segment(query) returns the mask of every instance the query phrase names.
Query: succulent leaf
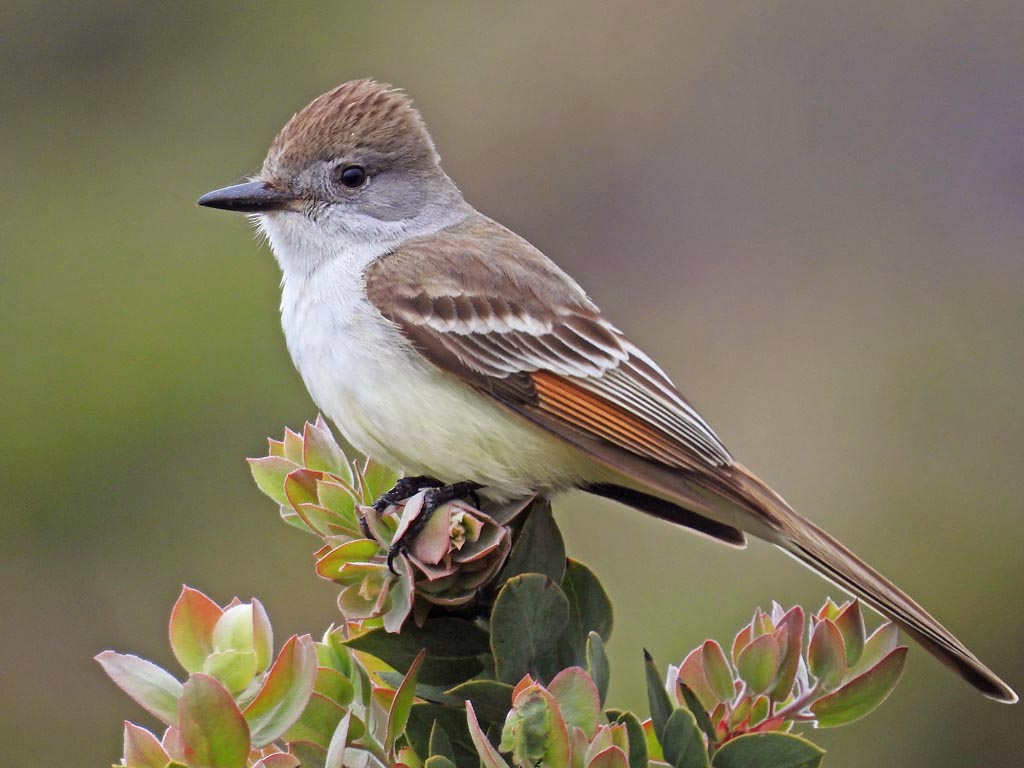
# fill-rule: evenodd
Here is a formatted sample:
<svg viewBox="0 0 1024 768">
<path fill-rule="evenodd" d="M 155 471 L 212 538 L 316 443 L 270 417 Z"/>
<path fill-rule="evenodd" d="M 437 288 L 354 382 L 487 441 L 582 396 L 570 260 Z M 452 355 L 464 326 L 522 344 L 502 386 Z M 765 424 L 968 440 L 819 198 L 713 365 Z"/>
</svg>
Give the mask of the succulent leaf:
<svg viewBox="0 0 1024 768">
<path fill-rule="evenodd" d="M 905 667 L 907 648 L 902 646 L 895 649 L 875 666 L 850 681 L 834 692 L 818 700 L 811 705 L 810 710 L 817 718 L 819 727 L 831 727 L 850 723 L 870 713 L 886 699 L 895 687 Z"/>
<path fill-rule="evenodd" d="M 178 702 L 182 694 L 183 688 L 182 684 L 162 668 L 135 655 L 122 654 L 111 651 L 104 651 L 95 657 L 109 677 L 130 697 L 154 716 L 169 725 L 176 725 L 178 721 Z"/>
<path fill-rule="evenodd" d="M 802 738 L 789 734 L 773 732 L 741 735 L 722 746 L 715 754 L 712 764 L 713 768 L 804 768 L 817 768 L 821 763 L 824 751 Z"/>
<path fill-rule="evenodd" d="M 214 677 L 201 673 L 194 673 L 185 684 L 179 704 L 179 725 L 186 761 L 190 768 L 244 768 L 250 749 L 250 734 L 248 725 L 230 693 Z"/>
<path fill-rule="evenodd" d="M 198 590 L 183 585 L 181 592 L 172 609 L 169 625 L 169 637 L 172 650 L 177 660 L 187 672 L 194 672 L 201 670 L 205 659 L 213 650 L 213 630 L 223 611 L 215 602 Z"/>
</svg>

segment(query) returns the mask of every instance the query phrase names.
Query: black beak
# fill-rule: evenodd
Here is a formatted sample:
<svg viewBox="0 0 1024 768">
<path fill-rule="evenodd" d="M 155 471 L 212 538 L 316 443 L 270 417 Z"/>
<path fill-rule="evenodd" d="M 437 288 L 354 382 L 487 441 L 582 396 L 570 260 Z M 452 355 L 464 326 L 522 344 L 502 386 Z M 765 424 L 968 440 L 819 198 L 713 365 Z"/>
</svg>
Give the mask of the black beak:
<svg viewBox="0 0 1024 768">
<path fill-rule="evenodd" d="M 258 213 L 286 209 L 298 198 L 294 195 L 261 181 L 233 185 L 204 194 L 197 202 L 200 206 L 246 213 Z"/>
</svg>

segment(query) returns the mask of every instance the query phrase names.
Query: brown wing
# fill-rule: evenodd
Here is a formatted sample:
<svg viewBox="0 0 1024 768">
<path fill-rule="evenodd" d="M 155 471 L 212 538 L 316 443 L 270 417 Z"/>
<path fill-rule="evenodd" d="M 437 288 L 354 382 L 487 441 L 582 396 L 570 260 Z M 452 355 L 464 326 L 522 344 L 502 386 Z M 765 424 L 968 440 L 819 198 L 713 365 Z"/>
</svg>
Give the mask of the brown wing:
<svg viewBox="0 0 1024 768">
<path fill-rule="evenodd" d="M 370 265 L 365 281 L 371 302 L 403 331 L 432 362 L 514 407 L 527 407 L 585 431 L 639 456 L 680 469 L 698 470 L 731 465 L 732 459 L 713 431 L 682 397 L 662 371 L 614 327 L 568 276 L 510 231 L 483 218 L 449 231 L 442 244 L 435 237 L 428 243 L 415 241 Z"/>
</svg>

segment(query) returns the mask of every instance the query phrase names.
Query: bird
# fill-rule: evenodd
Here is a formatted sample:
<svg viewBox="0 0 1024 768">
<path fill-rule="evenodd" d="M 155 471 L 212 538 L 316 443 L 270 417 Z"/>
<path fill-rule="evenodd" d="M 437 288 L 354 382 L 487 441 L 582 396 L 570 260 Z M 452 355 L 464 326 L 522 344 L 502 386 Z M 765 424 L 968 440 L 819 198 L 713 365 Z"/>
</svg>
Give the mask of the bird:
<svg viewBox="0 0 1024 768">
<path fill-rule="evenodd" d="M 827 532 L 795 511 L 778 493 L 735 459 L 710 426 L 657 363 L 619 330 L 569 275 L 525 239 L 474 209 L 446 173 L 422 116 L 404 91 L 371 79 L 357 79 L 322 94 L 291 117 L 272 142 L 261 169 L 247 181 L 202 195 L 198 205 L 249 214 L 270 245 L 282 272 L 281 320 L 289 353 L 313 400 L 356 449 L 404 472 L 414 488 L 429 478 L 453 495 L 476 489 L 497 502 L 578 489 L 605 497 L 734 547 L 744 547 L 747 533 L 771 543 L 898 624 L 927 650 L 987 697 L 1012 704 L 1018 695 L 915 601 Z"/>
</svg>

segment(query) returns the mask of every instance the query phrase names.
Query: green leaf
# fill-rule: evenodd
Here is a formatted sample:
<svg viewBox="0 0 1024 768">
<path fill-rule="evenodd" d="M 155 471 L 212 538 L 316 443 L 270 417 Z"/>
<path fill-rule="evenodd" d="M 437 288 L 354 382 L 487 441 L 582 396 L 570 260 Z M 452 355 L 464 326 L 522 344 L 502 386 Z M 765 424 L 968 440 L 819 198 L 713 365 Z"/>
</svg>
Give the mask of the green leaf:
<svg viewBox="0 0 1024 768">
<path fill-rule="evenodd" d="M 109 677 L 130 697 L 146 710 L 168 725 L 176 725 L 178 718 L 178 702 L 182 694 L 183 688 L 182 684 L 162 668 L 135 655 L 122 654 L 111 651 L 104 651 L 95 657 Z"/>
<path fill-rule="evenodd" d="M 515 684 L 527 673 L 546 681 L 556 671 L 553 653 L 569 619 L 569 605 L 566 597 L 555 582 L 541 574 L 524 574 L 508 580 L 499 592 L 492 608 L 491 621 L 491 648 L 495 661 L 497 678 L 503 682 Z"/>
<path fill-rule="evenodd" d="M 873 666 L 896 649 L 899 643 L 899 629 L 893 622 L 886 622 L 877 628 L 865 643 L 863 652 L 855 668 L 851 671 L 854 675 L 858 675 Z"/>
<path fill-rule="evenodd" d="M 257 747 L 263 747 L 280 737 L 299 719 L 314 689 L 317 676 L 317 655 L 314 642 L 308 634 L 300 637 L 293 636 L 285 643 L 256 696 L 245 708 L 244 715 L 252 731 L 252 742 Z"/>
<path fill-rule="evenodd" d="M 400 475 L 394 470 L 374 459 L 368 458 L 362 468 L 362 481 L 363 503 L 367 505 L 373 504 L 375 500 L 391 489 L 396 483 Z"/>
<path fill-rule="evenodd" d="M 179 704 L 179 725 L 186 761 L 190 768 L 244 768 L 251 747 L 249 728 L 230 693 L 214 677 L 201 673 L 194 673 L 185 684 Z"/>
<path fill-rule="evenodd" d="M 426 655 L 425 649 L 419 653 L 410 666 L 402 682 L 396 691 L 388 714 L 385 741 L 385 748 L 390 751 L 394 750 L 395 743 L 405 730 L 415 695 L 417 675 Z"/>
<path fill-rule="evenodd" d="M 629 752 L 628 756 L 629 768 L 648 768 L 648 754 L 642 725 L 636 715 L 631 712 L 623 712 L 617 715 L 615 722 L 626 726 L 629 745 Z"/>
<path fill-rule="evenodd" d="M 561 583 L 561 587 L 569 601 L 571 613 L 572 630 L 579 633 L 580 643 L 592 631 L 597 632 L 606 643 L 610 638 L 613 625 L 613 611 L 611 602 L 602 585 L 592 571 L 584 564 L 570 558 L 567 563 L 565 575 Z"/>
<path fill-rule="evenodd" d="M 322 415 L 318 415 L 315 423 L 306 422 L 303 434 L 303 462 L 307 468 L 331 473 L 340 477 L 348 482 L 352 482 L 352 473 L 346 456 L 335 440 Z"/>
<path fill-rule="evenodd" d="M 673 710 L 673 706 L 651 655 L 644 649 L 645 665 L 645 675 L 648 699 L 653 729 L 655 737 L 660 743 L 664 730 Z"/>
<path fill-rule="evenodd" d="M 492 680 L 479 679 L 463 683 L 447 691 L 449 695 L 457 697 L 461 701 L 470 701 L 481 719 L 486 723 L 502 724 L 512 706 L 513 686 L 508 684 Z"/>
<path fill-rule="evenodd" d="M 834 623 L 829 619 L 820 619 L 813 630 L 808 650 L 808 664 L 810 672 L 817 678 L 825 690 L 833 690 L 840 684 L 846 672 L 845 655 L 842 636 Z"/>
<path fill-rule="evenodd" d="M 215 677 L 231 692 L 236 695 L 242 692 L 253 680 L 257 671 L 256 655 L 254 651 L 228 650 L 212 653 L 206 658 L 202 671 Z"/>
<path fill-rule="evenodd" d="M 295 755 L 299 760 L 302 768 L 324 768 L 326 761 L 326 748 L 319 744 L 301 740 L 289 740 L 289 747 L 290 753 Z"/>
<path fill-rule="evenodd" d="M 467 703 L 467 716 L 469 732 L 475 748 L 479 755 L 481 763 L 484 768 L 510 768 L 487 738 L 481 729 L 471 703 Z"/>
<path fill-rule="evenodd" d="M 674 768 L 706 768 L 710 765 L 704 741 L 693 714 L 688 710 L 677 707 L 668 718 L 661 739 L 662 750 L 665 758 Z"/>
<path fill-rule="evenodd" d="M 907 646 L 901 646 L 894 650 L 873 668 L 855 678 L 834 692 L 820 699 L 811 705 L 810 709 L 817 719 L 819 727 L 832 727 L 852 722 L 868 714 L 881 704 L 892 692 L 902 674 L 906 662 Z"/>
<path fill-rule="evenodd" d="M 349 727 L 351 720 L 353 714 L 349 710 L 340 720 L 332 736 L 328 746 L 324 763 L 326 768 L 345 768 L 344 763 L 345 750 L 348 743 Z"/>
<path fill-rule="evenodd" d="M 406 738 L 414 750 L 420 755 L 430 755 L 429 742 L 431 733 L 436 725 L 442 729 L 448 738 L 455 763 L 459 766 L 471 765 L 475 768 L 479 765 L 479 759 L 468 730 L 466 710 L 463 706 L 456 707 L 418 702 L 413 705 L 406 731 Z"/>
<path fill-rule="evenodd" d="M 717 699 L 722 702 L 729 702 L 735 694 L 733 674 L 721 646 L 714 640 L 706 640 L 702 647 L 702 660 L 704 672 L 708 683 Z"/>
<path fill-rule="evenodd" d="M 526 573 L 540 573 L 548 576 L 556 583 L 562 582 L 566 567 L 566 556 L 562 536 L 552 516 L 550 502 L 542 499 L 534 503 L 504 566 L 496 579 L 496 583 L 500 584 L 512 577 Z"/>
<path fill-rule="evenodd" d="M 216 603 L 203 593 L 184 585 L 182 590 L 172 609 L 169 627 L 170 644 L 175 657 L 185 670 L 191 672 L 200 671 L 206 658 L 213 650 L 213 643 L 212 639 L 214 628 L 223 611 Z"/>
<path fill-rule="evenodd" d="M 326 750 L 339 723 L 346 712 L 345 708 L 333 701 L 319 694 L 314 693 L 310 697 L 299 719 L 282 735 L 287 742 L 305 741 L 319 745 Z M 357 727 L 358 719 L 350 722 L 349 729 L 353 738 L 362 733 L 361 727 Z"/>
<path fill-rule="evenodd" d="M 419 679 L 427 685 L 453 686 L 475 676 L 484 668 L 478 656 L 489 652 L 489 638 L 488 633 L 469 621 L 451 618 L 437 618 L 426 622 L 423 627 L 407 625 L 400 634 L 389 633 L 380 627 L 345 641 L 346 646 L 371 654 L 404 674 L 422 649 L 426 649 L 427 655 L 420 670 Z"/>
<path fill-rule="evenodd" d="M 314 691 L 345 707 L 352 702 L 354 694 L 354 688 L 352 683 L 345 675 L 333 668 L 320 666 L 317 671 Z"/>
<path fill-rule="evenodd" d="M 257 458 L 251 458 L 247 460 L 254 479 L 259 489 L 282 506 L 290 507 L 290 503 L 285 492 L 285 480 L 289 473 L 299 468 L 299 465 L 283 457 L 272 456 Z"/>
<path fill-rule="evenodd" d="M 777 732 L 742 735 L 728 742 L 717 751 L 712 762 L 713 768 L 817 768 L 821 763 L 825 751 L 802 738 L 789 734 Z"/>
<path fill-rule="evenodd" d="M 454 754 L 450 740 L 446 732 L 441 724 L 435 721 L 430 733 L 429 746 L 428 753 L 432 756 L 440 756 L 448 759 L 454 761 Z"/>
<path fill-rule="evenodd" d="M 855 599 L 846 606 L 835 620 L 835 624 L 843 639 L 847 667 L 851 667 L 857 664 L 863 651 L 866 637 L 866 630 L 863 615 L 860 609 L 860 601 Z"/>
<path fill-rule="evenodd" d="M 626 755 L 619 746 L 609 746 L 594 756 L 587 765 L 586 768 L 630 768 Z"/>
<path fill-rule="evenodd" d="M 598 633 L 593 631 L 588 634 L 586 645 L 586 670 L 596 686 L 599 694 L 601 705 L 605 702 L 610 682 L 610 667 L 603 641 Z"/>
<path fill-rule="evenodd" d="M 170 760 L 169 756 L 155 736 L 148 730 L 129 722 L 124 722 L 123 749 L 124 765 L 128 768 L 165 768 Z"/>
<path fill-rule="evenodd" d="M 686 706 L 694 716 L 698 725 L 712 744 L 716 739 L 716 735 L 714 726 L 707 712 L 695 692 L 681 680 L 677 679 L 676 684 Z"/>
<path fill-rule="evenodd" d="M 548 686 L 548 690 L 555 699 L 566 723 L 570 729 L 574 727 L 580 728 L 589 740 L 595 736 L 601 715 L 601 700 L 596 686 L 584 670 L 578 667 L 571 667 L 560 672 L 553 678 Z"/>
<path fill-rule="evenodd" d="M 780 659 L 780 650 L 778 642 L 772 634 L 758 636 L 752 641 L 740 652 L 737 662 L 737 669 L 741 679 L 747 684 L 749 693 L 758 694 L 765 692 L 773 683 L 777 675 Z"/>
</svg>

